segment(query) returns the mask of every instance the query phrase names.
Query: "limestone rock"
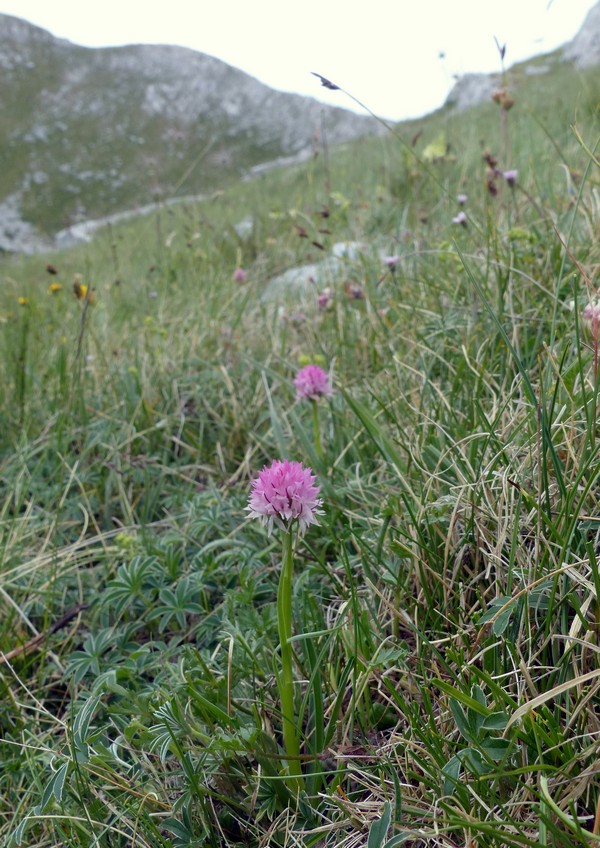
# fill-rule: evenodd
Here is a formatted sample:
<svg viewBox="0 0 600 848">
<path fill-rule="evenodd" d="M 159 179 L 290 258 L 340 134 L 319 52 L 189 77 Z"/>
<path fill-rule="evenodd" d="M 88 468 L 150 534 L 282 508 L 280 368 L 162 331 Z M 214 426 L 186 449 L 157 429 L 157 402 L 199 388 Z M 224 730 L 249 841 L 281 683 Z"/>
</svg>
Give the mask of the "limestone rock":
<svg viewBox="0 0 600 848">
<path fill-rule="evenodd" d="M 573 62 L 578 67 L 582 68 L 591 67 L 600 64 L 600 1 L 589 11 L 581 28 L 573 40 L 565 47 L 563 55 L 565 59 Z"/>
</svg>

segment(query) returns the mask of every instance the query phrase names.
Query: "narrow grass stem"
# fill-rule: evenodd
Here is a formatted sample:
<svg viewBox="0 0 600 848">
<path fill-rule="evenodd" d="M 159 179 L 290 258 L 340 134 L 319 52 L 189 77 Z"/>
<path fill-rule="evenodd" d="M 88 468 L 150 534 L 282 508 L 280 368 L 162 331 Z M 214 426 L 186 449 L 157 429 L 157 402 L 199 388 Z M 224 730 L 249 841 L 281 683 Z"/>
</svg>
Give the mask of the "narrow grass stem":
<svg viewBox="0 0 600 848">
<path fill-rule="evenodd" d="M 313 428 L 314 441 L 315 451 L 319 458 L 321 459 L 323 455 L 320 431 L 320 426 L 317 400 L 313 399 L 311 401 L 312 406 Z"/>
<path fill-rule="evenodd" d="M 296 722 L 294 704 L 293 652 L 291 647 L 292 629 L 292 587 L 293 565 L 293 543 L 292 530 L 283 533 L 282 554 L 282 565 L 278 589 L 277 607 L 278 611 L 278 626 L 281 655 L 281 671 L 278 681 L 282 719 L 282 729 L 285 753 L 291 758 L 287 761 L 288 771 L 292 779 L 293 788 L 298 789 L 302 786 L 302 772 L 299 757 L 299 738 Z"/>
<path fill-rule="evenodd" d="M 599 336 L 599 320 L 595 312 L 592 319 L 593 337 L 594 367 L 594 387 L 597 388 L 598 378 L 598 358 Z"/>
<path fill-rule="evenodd" d="M 22 324 L 22 330 L 19 345 L 16 374 L 16 391 L 18 414 L 18 425 L 20 430 L 24 428 L 25 420 L 26 392 L 27 388 L 27 370 L 28 348 L 29 331 L 30 327 L 29 316 L 25 314 Z"/>
</svg>

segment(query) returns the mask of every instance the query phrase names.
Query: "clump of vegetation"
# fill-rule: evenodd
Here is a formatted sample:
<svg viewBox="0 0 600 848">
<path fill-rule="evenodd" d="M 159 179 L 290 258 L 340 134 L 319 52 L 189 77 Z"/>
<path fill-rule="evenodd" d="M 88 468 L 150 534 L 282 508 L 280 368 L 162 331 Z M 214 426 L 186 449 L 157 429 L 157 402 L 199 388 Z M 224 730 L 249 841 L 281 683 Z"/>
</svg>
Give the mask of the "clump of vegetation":
<svg viewBox="0 0 600 848">
<path fill-rule="evenodd" d="M 442 113 L 223 191 L 200 205 L 165 208 L 155 216 L 104 230 L 88 245 L 54 256 L 2 261 L 2 461 L 0 623 L 0 832 L 4 845 L 182 848 L 197 846 L 553 846 L 587 848 L 600 840 L 598 780 L 599 710 L 598 344 L 600 313 L 596 284 L 600 214 L 597 111 L 589 107 L 594 80 L 555 65 L 555 90 L 530 80 L 469 114 Z M 354 246 L 311 287 L 275 295 L 267 282 L 296 265 L 319 262 L 340 241 Z M 255 488 L 253 506 L 277 532 L 251 519 L 247 509 L 252 479 L 275 460 L 302 471 L 304 490 Z"/>
</svg>

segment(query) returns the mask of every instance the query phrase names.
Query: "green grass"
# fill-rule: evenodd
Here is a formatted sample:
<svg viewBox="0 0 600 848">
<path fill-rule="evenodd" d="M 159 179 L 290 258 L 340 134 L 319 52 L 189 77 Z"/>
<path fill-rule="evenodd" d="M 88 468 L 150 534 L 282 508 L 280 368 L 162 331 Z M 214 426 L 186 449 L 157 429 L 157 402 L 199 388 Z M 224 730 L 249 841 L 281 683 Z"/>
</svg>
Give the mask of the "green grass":
<svg viewBox="0 0 600 848">
<path fill-rule="evenodd" d="M 0 582 L 0 834 L 3 845 L 176 848 L 199 846 L 551 846 L 587 848 L 598 843 L 599 650 L 598 388 L 593 333 L 582 309 L 595 294 L 599 205 L 597 74 L 584 76 L 554 64 L 548 77 L 515 77 L 516 102 L 502 131 L 500 109 L 491 103 L 462 116 L 443 112 L 288 169 L 230 187 L 200 205 L 164 208 L 157 215 L 99 232 L 93 243 L 69 252 L 2 262 Z M 288 776 L 278 681 L 280 662 L 277 597 L 282 543 L 245 513 L 251 478 L 275 457 L 299 460 L 313 468 L 321 486 L 324 515 L 295 546 L 292 607 L 295 731 L 300 741 L 301 780 Z M 319 312 L 316 291 L 274 303 L 262 296 L 269 279 L 292 266 L 321 259 L 335 241 L 359 241 L 363 252 L 326 281 L 334 297 L 330 308 Z M 312 409 L 294 400 L 293 380 L 300 363 L 317 359 L 332 370 L 335 392 L 319 409 L 322 452 L 314 447 Z M 514 190 L 496 175 L 491 195 L 486 151 L 520 174 Z M 443 132 L 451 148 L 442 162 L 425 161 L 423 151 Z M 75 299 L 73 274 L 94 288 L 95 304 Z M 466 228 L 453 223 L 459 191 L 468 193 Z M 247 215 L 254 223 L 243 238 L 234 228 Z M 243 284 L 232 279 L 238 265 L 249 271 Z M 53 279 L 64 286 L 53 296 L 46 291 Z M 393 272 L 380 258 L 399 255 Z"/>
</svg>

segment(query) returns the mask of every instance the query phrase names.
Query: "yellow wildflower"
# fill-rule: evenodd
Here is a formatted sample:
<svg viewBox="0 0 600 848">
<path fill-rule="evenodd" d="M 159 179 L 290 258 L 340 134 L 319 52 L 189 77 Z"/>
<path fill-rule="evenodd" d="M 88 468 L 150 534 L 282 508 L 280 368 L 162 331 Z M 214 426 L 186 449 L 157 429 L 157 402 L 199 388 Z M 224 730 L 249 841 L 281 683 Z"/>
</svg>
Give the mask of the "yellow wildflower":
<svg viewBox="0 0 600 848">
<path fill-rule="evenodd" d="M 30 298 L 22 296 L 18 297 L 18 302 L 20 306 L 27 306 L 29 303 L 29 299 Z"/>
<path fill-rule="evenodd" d="M 61 291 L 63 287 L 60 283 L 56 282 L 52 282 L 48 287 L 48 290 L 47 290 L 49 294 L 54 295 Z"/>
<path fill-rule="evenodd" d="M 90 305 L 93 305 L 96 301 L 96 297 L 94 291 L 88 289 L 88 285 L 81 282 L 81 276 L 77 274 L 74 276 L 73 289 L 76 298 L 81 301 L 87 300 Z"/>
</svg>

